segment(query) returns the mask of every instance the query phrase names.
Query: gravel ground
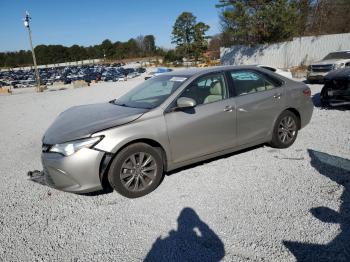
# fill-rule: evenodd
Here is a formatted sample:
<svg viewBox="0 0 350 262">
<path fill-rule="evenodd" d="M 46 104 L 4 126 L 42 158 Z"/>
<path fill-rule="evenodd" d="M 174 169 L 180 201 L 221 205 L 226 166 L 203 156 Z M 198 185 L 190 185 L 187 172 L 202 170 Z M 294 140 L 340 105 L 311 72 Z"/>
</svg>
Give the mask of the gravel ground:
<svg viewBox="0 0 350 262">
<path fill-rule="evenodd" d="M 30 180 L 26 176 L 27 170 L 40 169 L 41 138 L 45 130 L 60 112 L 74 105 L 107 101 L 123 93 L 142 80 L 140 77 L 124 83 L 105 83 L 83 88 L 37 94 L 29 92 L 23 94 L 0 97 L 0 261 L 152 261 L 157 260 L 184 261 L 188 260 L 209 261 L 292 261 L 306 259 L 318 261 L 320 257 L 332 260 L 346 259 L 350 252 L 350 160 L 350 110 L 327 110 L 316 107 L 311 123 L 301 131 L 295 144 L 288 149 L 277 150 L 264 145 L 174 172 L 165 178 L 156 191 L 142 198 L 132 200 L 124 198 L 116 193 L 89 195 L 77 195 L 58 191 Z M 311 85 L 316 106 L 321 85 Z"/>
</svg>

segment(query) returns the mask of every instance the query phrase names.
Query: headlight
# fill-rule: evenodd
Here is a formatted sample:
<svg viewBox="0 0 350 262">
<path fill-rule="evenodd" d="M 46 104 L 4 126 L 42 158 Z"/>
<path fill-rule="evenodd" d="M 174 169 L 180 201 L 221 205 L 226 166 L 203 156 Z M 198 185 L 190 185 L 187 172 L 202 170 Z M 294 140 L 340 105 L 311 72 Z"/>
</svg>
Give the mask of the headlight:
<svg viewBox="0 0 350 262">
<path fill-rule="evenodd" d="M 334 67 L 335 70 L 342 68 L 344 65 L 344 63 L 339 63 L 341 64 L 335 64 Z"/>
<path fill-rule="evenodd" d="M 90 148 L 97 144 L 104 137 L 90 137 L 92 138 L 83 139 L 55 145 L 50 148 L 49 152 L 54 152 L 62 154 L 66 156 L 69 156 L 81 149 L 84 148 Z"/>
<path fill-rule="evenodd" d="M 308 71 L 311 71 L 312 69 L 311 65 L 310 64 L 307 68 Z"/>
</svg>

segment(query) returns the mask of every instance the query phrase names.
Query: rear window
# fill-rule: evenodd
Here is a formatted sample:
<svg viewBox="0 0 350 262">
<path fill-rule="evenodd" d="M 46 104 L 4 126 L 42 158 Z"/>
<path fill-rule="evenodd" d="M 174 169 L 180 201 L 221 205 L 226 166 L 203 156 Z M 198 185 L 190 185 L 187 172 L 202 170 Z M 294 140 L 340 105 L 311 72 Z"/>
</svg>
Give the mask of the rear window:
<svg viewBox="0 0 350 262">
<path fill-rule="evenodd" d="M 230 75 L 232 79 L 234 85 L 235 93 L 238 96 L 250 94 L 260 92 L 267 91 L 275 88 L 279 86 L 274 83 L 263 75 L 253 71 L 245 70 L 237 70 L 239 71 L 234 71 L 230 72 Z"/>
</svg>

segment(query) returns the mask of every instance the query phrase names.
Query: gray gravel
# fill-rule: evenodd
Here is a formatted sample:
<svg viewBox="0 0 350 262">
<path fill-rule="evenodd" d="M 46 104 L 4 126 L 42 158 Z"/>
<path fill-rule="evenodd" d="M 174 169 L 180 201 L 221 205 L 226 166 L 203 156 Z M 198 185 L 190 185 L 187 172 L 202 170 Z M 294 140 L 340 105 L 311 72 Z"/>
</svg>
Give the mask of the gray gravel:
<svg viewBox="0 0 350 262">
<path fill-rule="evenodd" d="M 328 259 L 337 251 L 339 260 L 344 258 L 345 251 L 338 247 L 349 248 L 350 238 L 349 226 L 350 182 L 349 146 L 350 142 L 350 110 L 326 110 L 316 107 L 311 123 L 301 131 L 295 144 L 290 149 L 278 150 L 265 146 L 258 147 L 175 172 L 166 177 L 156 191 L 142 198 L 131 200 L 114 193 L 85 196 L 61 192 L 30 180 L 26 176 L 26 171 L 40 168 L 41 137 L 48 126 L 60 112 L 74 105 L 107 101 L 121 94 L 142 80 L 138 78 L 124 83 L 107 83 L 94 85 L 90 87 L 38 94 L 29 92 L 23 94 L 0 97 L 0 261 L 118 261 L 162 260 L 237 261 L 290 261 L 301 260 L 305 254 L 320 254 Z M 320 93 L 321 85 L 311 85 L 313 94 Z M 325 207 L 334 210 L 334 223 L 329 223 L 333 216 L 327 209 L 317 207 Z M 301 242 L 296 244 L 287 241 Z"/>
</svg>

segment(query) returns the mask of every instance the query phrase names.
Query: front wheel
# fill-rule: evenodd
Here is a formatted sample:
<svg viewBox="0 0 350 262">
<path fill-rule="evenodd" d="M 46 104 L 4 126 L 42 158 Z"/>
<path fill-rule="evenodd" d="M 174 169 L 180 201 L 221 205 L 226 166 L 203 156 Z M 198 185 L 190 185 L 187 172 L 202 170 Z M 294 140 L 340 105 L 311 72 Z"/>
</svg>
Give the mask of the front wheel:
<svg viewBox="0 0 350 262">
<path fill-rule="evenodd" d="M 284 111 L 278 118 L 274 127 L 272 138 L 272 142 L 271 140 L 270 145 L 276 148 L 286 148 L 292 145 L 295 141 L 297 137 L 299 124 L 299 119 L 295 114 L 290 111 Z"/>
<path fill-rule="evenodd" d="M 143 143 L 135 143 L 125 148 L 116 156 L 111 165 L 108 175 L 108 179 L 110 184 L 117 192 L 126 197 L 131 198 L 135 198 L 143 196 L 153 191 L 160 183 L 163 176 L 163 163 L 161 154 L 158 149 Z"/>
</svg>

